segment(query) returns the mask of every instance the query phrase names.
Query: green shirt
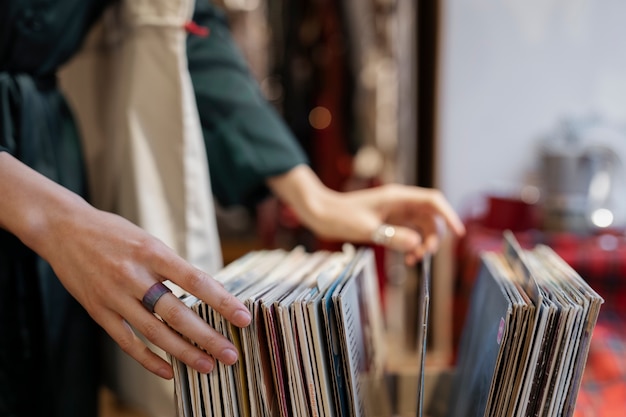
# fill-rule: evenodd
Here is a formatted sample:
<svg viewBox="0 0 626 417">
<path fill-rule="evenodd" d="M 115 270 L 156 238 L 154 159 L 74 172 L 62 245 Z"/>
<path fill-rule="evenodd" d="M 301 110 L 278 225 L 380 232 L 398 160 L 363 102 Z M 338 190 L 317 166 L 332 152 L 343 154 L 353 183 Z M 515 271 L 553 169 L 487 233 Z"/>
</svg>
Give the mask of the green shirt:
<svg viewBox="0 0 626 417">
<path fill-rule="evenodd" d="M 220 203 L 225 205 L 253 203 L 265 193 L 264 182 L 267 177 L 284 173 L 298 164 L 307 163 L 306 157 L 295 138 L 270 104 L 266 101 L 232 39 L 224 15 L 207 1 L 196 1 L 196 8 L 193 20 L 200 25 L 210 28 L 210 35 L 205 38 L 189 35 L 187 43 L 189 66 L 205 140 L 214 193 Z"/>
<path fill-rule="evenodd" d="M 265 181 L 267 177 L 284 173 L 298 164 L 307 163 L 307 158 L 285 123 L 265 99 L 231 37 L 225 15 L 207 1 L 197 1 L 194 22 L 211 29 L 208 38 L 190 35 L 187 42 L 189 68 L 194 88 L 208 156 L 214 194 L 221 205 L 250 204 L 266 194 Z M 32 135 L 48 136 L 52 133 L 75 135 L 71 114 L 55 85 L 55 72 L 78 48 L 87 31 L 106 5 L 106 1 L 87 1 L 66 0 L 51 2 L 45 10 L 36 1 L 6 2 L 0 16 L 0 150 L 8 151 L 40 171 L 77 192 L 75 172 L 82 172 L 82 167 L 67 162 L 76 155 L 58 155 L 56 140 L 49 137 L 40 138 L 36 147 L 26 143 Z M 70 153 L 78 152 L 79 148 L 63 150 Z M 50 132 L 49 124 L 60 125 Z M 60 166 L 69 172 L 56 173 Z M 44 132 L 37 132 L 39 126 Z M 65 163 L 59 165 L 59 158 Z"/>
</svg>

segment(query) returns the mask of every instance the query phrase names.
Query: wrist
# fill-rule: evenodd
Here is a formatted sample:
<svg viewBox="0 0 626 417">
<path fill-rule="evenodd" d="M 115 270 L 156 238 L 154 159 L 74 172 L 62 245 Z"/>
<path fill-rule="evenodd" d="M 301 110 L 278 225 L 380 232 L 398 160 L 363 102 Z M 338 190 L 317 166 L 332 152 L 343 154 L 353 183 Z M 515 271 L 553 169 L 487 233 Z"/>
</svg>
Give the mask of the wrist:
<svg viewBox="0 0 626 417">
<path fill-rule="evenodd" d="M 44 258 L 48 260 L 48 254 L 56 249 L 65 242 L 65 237 L 73 231 L 72 223 L 79 219 L 89 218 L 83 214 L 85 210 L 94 209 L 83 198 L 53 182 L 55 186 L 51 188 L 41 196 L 41 201 L 46 203 L 32 205 L 27 208 L 27 214 L 23 217 L 21 227 L 17 235 L 23 243 Z"/>
<path fill-rule="evenodd" d="M 294 210 L 300 221 L 315 233 L 324 232 L 320 229 L 327 220 L 328 214 L 328 210 L 332 208 L 337 193 L 324 185 L 313 171 L 308 166 L 300 165 L 284 174 L 268 179 L 268 184 L 276 196 L 284 203 Z"/>
<path fill-rule="evenodd" d="M 0 227 L 7 230 L 18 238 L 27 246 L 41 255 L 47 245 L 54 244 L 52 238 L 56 230 L 62 230 L 63 226 L 58 223 L 65 218 L 76 218 L 76 211 L 83 207 L 89 207 L 85 200 L 22 163 L 6 152 L 0 152 L 0 193 L 3 197 L 0 202 Z"/>
</svg>

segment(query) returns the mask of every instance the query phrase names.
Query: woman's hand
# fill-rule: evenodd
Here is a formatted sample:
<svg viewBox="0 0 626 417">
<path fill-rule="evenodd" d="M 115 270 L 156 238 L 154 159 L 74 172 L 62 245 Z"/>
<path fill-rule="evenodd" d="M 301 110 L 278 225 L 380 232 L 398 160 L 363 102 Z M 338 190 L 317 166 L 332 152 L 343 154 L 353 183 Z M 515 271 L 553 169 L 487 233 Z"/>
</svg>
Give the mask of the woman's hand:
<svg viewBox="0 0 626 417">
<path fill-rule="evenodd" d="M 432 253 L 438 249 L 445 226 L 458 236 L 463 235 L 465 231 L 463 223 L 441 193 L 437 190 L 396 184 L 389 184 L 378 187 L 344 193 L 336 192 L 325 187 L 307 166 L 298 166 L 287 173 L 269 180 L 269 185 L 280 198 L 293 208 L 304 224 L 319 236 L 328 239 L 348 241 L 358 243 L 379 243 L 389 248 L 404 253 L 406 263 L 412 265 L 420 259 L 428 252 Z"/>
<path fill-rule="evenodd" d="M 395 184 L 389 184 L 378 187 L 338 194 L 330 198 L 331 202 L 326 205 L 336 209 L 327 211 L 323 216 L 332 218 L 338 225 L 332 228 L 322 226 L 330 220 L 321 223 L 320 235 L 331 238 L 351 237 L 351 241 L 367 243 L 369 242 L 381 244 L 388 248 L 405 253 L 405 262 L 409 265 L 413 265 L 427 253 L 433 253 L 438 249 L 446 227 L 458 236 L 463 235 L 465 230 L 463 224 L 439 190 Z"/>
<path fill-rule="evenodd" d="M 142 297 L 154 283 L 169 280 L 208 303 L 236 326 L 247 326 L 251 319 L 246 307 L 208 275 L 191 266 L 160 241 L 121 217 L 95 209 L 79 197 L 27 167 L 6 153 L 0 153 L 0 209 L 0 226 L 10 231 L 49 262 L 66 288 L 121 347 L 126 352 L 150 371 L 164 378 L 173 378 L 173 372 L 170 365 L 146 346 L 136 335 L 133 330 L 140 332 L 151 342 L 200 372 L 211 372 L 216 360 L 232 365 L 237 359 L 237 352 L 231 343 L 202 320 L 171 293 L 164 294 L 155 305 L 155 311 L 167 324 L 160 320 L 143 306 Z M 200 348 L 187 341 L 194 341 Z"/>
</svg>

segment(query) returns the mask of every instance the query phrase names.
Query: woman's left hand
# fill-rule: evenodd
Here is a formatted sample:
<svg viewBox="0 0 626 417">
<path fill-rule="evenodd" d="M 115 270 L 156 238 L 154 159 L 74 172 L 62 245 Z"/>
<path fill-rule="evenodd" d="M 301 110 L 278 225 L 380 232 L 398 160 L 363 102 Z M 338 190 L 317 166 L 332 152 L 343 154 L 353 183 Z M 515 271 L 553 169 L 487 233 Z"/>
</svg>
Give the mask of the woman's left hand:
<svg viewBox="0 0 626 417">
<path fill-rule="evenodd" d="M 329 217 L 333 217 L 337 225 L 331 229 L 324 228 L 319 234 L 331 238 L 342 238 L 357 242 L 379 244 L 405 254 L 405 262 L 410 265 L 414 264 L 426 254 L 437 251 L 447 227 L 455 236 L 463 236 L 465 229 L 462 222 L 443 195 L 440 190 L 395 184 L 389 184 L 378 187 L 339 194 L 335 196 L 337 208 L 329 213 Z M 328 224 L 335 223 L 328 218 Z"/>
<path fill-rule="evenodd" d="M 279 197 L 293 208 L 303 223 L 322 238 L 360 243 L 376 243 L 405 254 L 405 262 L 410 265 L 414 264 L 427 253 L 435 252 L 439 246 L 446 227 L 457 236 L 462 236 L 465 231 L 462 221 L 440 191 L 433 189 L 395 184 L 389 184 L 378 187 L 348 192 L 336 192 L 325 187 L 308 167 L 300 166 L 279 177 L 275 177 L 269 181 L 270 186 Z"/>
</svg>

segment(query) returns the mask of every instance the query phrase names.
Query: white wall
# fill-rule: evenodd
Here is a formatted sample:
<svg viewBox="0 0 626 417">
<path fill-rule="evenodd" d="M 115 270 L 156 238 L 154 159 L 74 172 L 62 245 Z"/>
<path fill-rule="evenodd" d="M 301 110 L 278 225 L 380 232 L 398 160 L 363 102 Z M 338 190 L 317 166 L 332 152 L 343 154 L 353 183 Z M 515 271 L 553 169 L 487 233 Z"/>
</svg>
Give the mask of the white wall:
<svg viewBox="0 0 626 417">
<path fill-rule="evenodd" d="M 563 116 L 597 113 L 611 122 L 626 126 L 626 0 L 444 0 L 442 10 L 439 75 L 437 184 L 459 211 L 465 211 L 469 201 L 482 192 L 494 190 L 497 183 L 522 184 L 527 173 L 534 168 L 536 152 L 534 147 L 540 137 L 552 131 Z M 616 145 L 626 161 L 626 141 L 619 141 Z"/>
</svg>

